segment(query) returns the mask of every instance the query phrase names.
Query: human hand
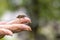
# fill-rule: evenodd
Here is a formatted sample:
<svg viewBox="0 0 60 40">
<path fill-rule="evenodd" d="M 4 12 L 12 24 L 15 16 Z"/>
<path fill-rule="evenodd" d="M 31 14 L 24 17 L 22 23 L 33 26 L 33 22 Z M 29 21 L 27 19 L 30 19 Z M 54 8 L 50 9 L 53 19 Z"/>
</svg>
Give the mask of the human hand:
<svg viewBox="0 0 60 40">
<path fill-rule="evenodd" d="M 17 17 L 16 19 L 9 22 L 0 22 L 0 28 L 7 29 L 10 31 L 12 32 L 10 33 L 14 32 L 12 33 L 17 33 L 23 31 L 31 31 L 31 30 L 30 26 L 24 24 L 29 23 L 31 23 L 31 20 L 27 17 Z M 8 34 L 3 33 L 4 35 L 4 36 Z M 8 32 L 7 30 L 6 32 Z"/>
</svg>

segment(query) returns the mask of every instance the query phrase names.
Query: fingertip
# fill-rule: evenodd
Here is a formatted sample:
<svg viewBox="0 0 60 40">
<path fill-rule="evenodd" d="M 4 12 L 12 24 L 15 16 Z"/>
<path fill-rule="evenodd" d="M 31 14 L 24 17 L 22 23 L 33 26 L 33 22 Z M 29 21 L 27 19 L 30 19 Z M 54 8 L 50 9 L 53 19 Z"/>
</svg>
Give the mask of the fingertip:
<svg viewBox="0 0 60 40">
<path fill-rule="evenodd" d="M 2 30 L 5 34 L 6 35 L 11 35 L 12 37 L 13 32 L 7 29 L 2 29 Z"/>
<path fill-rule="evenodd" d="M 8 35 L 12 36 L 13 34 L 13 32 L 9 30 L 8 30 L 6 34 L 7 35 Z"/>
<path fill-rule="evenodd" d="M 31 27 L 30 29 L 29 27 L 29 31 L 32 31 Z"/>
</svg>

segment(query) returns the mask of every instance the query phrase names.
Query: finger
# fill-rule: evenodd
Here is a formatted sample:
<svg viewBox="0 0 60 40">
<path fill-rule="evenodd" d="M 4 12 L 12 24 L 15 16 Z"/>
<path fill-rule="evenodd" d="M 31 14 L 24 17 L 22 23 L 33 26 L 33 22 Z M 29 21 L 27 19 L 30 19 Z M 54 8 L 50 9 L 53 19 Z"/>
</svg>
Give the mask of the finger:
<svg viewBox="0 0 60 40">
<path fill-rule="evenodd" d="M 1 27 L 0 32 L 0 39 L 4 37 L 6 35 L 12 35 L 13 34 L 10 30 L 6 29 L 2 29 Z"/>
<path fill-rule="evenodd" d="M 21 30 L 25 31 L 24 30 L 28 31 L 32 31 L 30 27 L 30 26 L 23 24 L 21 24 L 21 27 L 19 26 L 21 29 Z"/>
<path fill-rule="evenodd" d="M 10 30 L 1 28 L 0 31 L 0 36 L 11 35 L 13 34 Z"/>
<path fill-rule="evenodd" d="M 25 15 L 19 15 L 16 17 L 20 19 L 21 18 L 23 21 L 20 23 L 31 23 L 31 22 L 30 18 Z M 23 18 L 24 19 L 22 19 L 22 18 Z"/>
<path fill-rule="evenodd" d="M 24 15 L 19 15 L 17 18 L 9 22 L 0 22 L 0 24 L 26 24 L 31 23 L 31 22 L 30 18 L 29 18 Z"/>
<path fill-rule="evenodd" d="M 30 26 L 23 24 L 10 24 L 12 25 L 9 24 L 7 25 L 0 25 L 0 28 L 3 28 L 11 30 L 12 32 L 16 32 L 27 31 L 32 31 L 30 27 Z"/>
<path fill-rule="evenodd" d="M 30 18 L 26 17 L 22 18 L 20 18 L 21 25 L 22 24 L 31 23 L 31 22 Z"/>
<path fill-rule="evenodd" d="M 2 24 L 6 24 L 8 22 L 0 22 L 0 26 Z"/>
<path fill-rule="evenodd" d="M 9 22 L 6 24 L 20 24 L 31 23 L 31 22 L 30 18 L 26 17 L 22 17 L 24 18 L 16 18 L 16 19 Z"/>
</svg>

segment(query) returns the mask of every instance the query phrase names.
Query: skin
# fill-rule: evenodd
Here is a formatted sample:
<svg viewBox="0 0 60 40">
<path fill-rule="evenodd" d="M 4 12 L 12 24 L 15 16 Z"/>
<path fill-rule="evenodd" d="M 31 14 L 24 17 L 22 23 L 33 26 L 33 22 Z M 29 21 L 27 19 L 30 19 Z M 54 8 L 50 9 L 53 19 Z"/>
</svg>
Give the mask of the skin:
<svg viewBox="0 0 60 40">
<path fill-rule="evenodd" d="M 9 30 L 7 29 L 0 28 L 0 38 L 2 38 L 6 35 L 8 35 L 12 36 L 13 33 Z"/>
<path fill-rule="evenodd" d="M 17 32 L 26 31 L 32 31 L 30 27 L 30 26 L 23 24 L 7 24 L 3 25 L 0 25 L 0 28 L 2 28 L 10 30 L 15 33 Z"/>
<path fill-rule="evenodd" d="M 13 34 L 13 33 L 17 33 L 22 31 L 33 31 L 31 30 L 30 26 L 26 25 L 26 24 L 31 23 L 31 20 L 28 17 L 25 16 L 24 17 L 20 17 L 18 16 L 17 18 L 9 22 L 0 22 L 0 33 L 3 33 L 1 34 L 1 38 L 4 37 L 5 35 L 11 35 L 11 32 Z M 1 29 L 4 29 L 4 30 L 1 30 Z M 7 30 L 9 30 L 8 32 Z M 6 30 L 6 31 L 3 31 Z M 1 32 L 2 31 L 2 32 Z M 5 33 L 4 33 L 5 32 Z"/>
</svg>

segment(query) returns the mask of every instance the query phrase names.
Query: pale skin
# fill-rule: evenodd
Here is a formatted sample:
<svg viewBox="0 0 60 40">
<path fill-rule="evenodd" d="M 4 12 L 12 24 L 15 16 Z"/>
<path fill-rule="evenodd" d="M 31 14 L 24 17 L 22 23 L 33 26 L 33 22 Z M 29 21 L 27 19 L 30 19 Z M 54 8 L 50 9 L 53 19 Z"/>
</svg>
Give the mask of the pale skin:
<svg viewBox="0 0 60 40">
<path fill-rule="evenodd" d="M 4 37 L 6 35 L 12 35 L 13 33 L 17 33 L 23 31 L 32 31 L 30 27 L 31 26 L 25 25 L 32 22 L 31 21 L 28 17 L 23 17 L 21 18 L 17 18 L 9 22 L 0 22 L 0 38 Z"/>
</svg>

